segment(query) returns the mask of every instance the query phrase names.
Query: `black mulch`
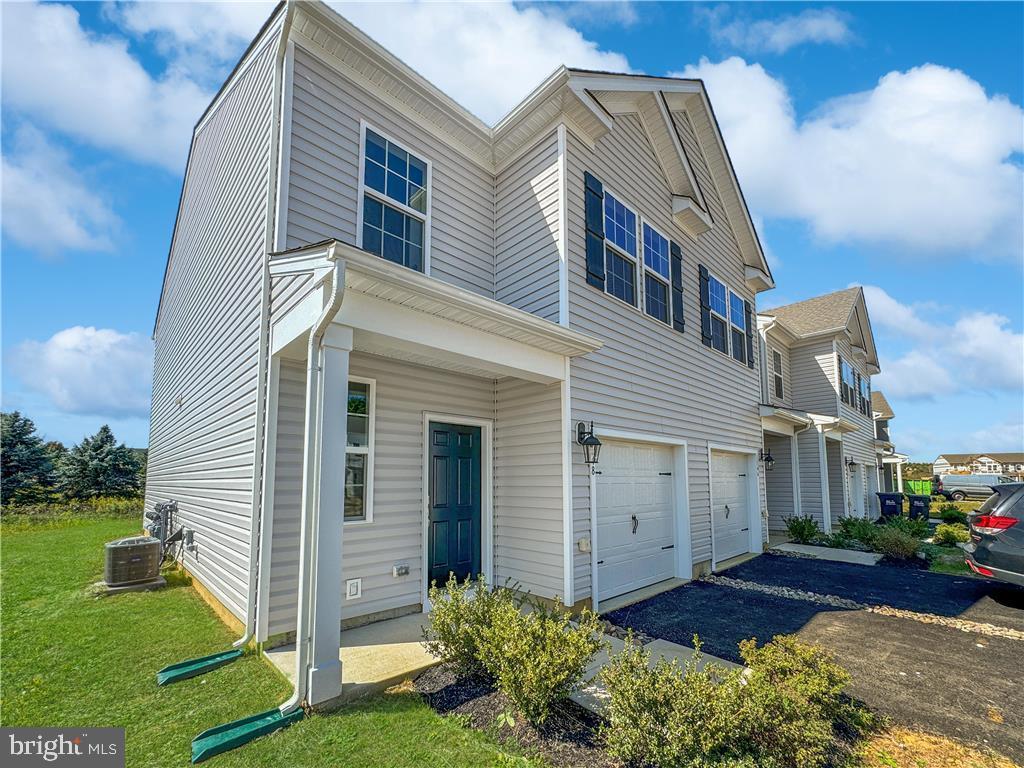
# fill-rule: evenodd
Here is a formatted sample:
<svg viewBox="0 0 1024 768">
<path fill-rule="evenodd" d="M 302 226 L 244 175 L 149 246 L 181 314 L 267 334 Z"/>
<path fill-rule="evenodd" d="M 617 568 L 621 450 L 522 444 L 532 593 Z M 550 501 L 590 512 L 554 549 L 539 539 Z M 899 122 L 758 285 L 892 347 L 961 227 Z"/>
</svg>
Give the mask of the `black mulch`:
<svg viewBox="0 0 1024 768">
<path fill-rule="evenodd" d="M 478 678 L 459 678 L 446 666 L 437 666 L 423 673 L 415 682 L 416 688 L 433 709 L 443 715 L 456 715 L 468 718 L 472 727 L 489 732 L 501 743 L 509 743 L 531 755 L 539 755 L 549 764 L 556 767 L 617 768 L 620 764 L 603 751 L 597 733 L 601 718 L 570 701 L 562 703 L 551 713 L 543 726 L 535 728 L 517 713 L 505 696 Z M 513 712 L 514 726 L 499 722 L 499 716 Z"/>
<path fill-rule="evenodd" d="M 961 618 L 1024 630 L 1024 589 L 970 577 L 954 576 L 910 568 L 862 565 L 787 557 L 767 553 L 728 569 L 722 574 L 732 578 L 838 596 L 864 603 L 883 605 L 919 612 Z"/>
</svg>

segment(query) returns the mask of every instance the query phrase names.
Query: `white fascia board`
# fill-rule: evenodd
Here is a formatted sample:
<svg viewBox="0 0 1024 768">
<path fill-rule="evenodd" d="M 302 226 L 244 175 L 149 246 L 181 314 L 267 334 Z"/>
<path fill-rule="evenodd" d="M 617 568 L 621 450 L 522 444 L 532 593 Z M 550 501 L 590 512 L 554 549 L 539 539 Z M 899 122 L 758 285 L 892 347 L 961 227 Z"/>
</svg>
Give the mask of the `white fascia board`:
<svg viewBox="0 0 1024 768">
<path fill-rule="evenodd" d="M 673 217 L 677 224 L 689 234 L 695 238 L 711 229 L 713 224 L 710 216 L 697 202 L 688 196 L 678 195 L 673 195 Z"/>
<path fill-rule="evenodd" d="M 571 80 L 574 85 L 591 90 L 626 91 L 649 91 L 660 90 L 670 93 L 675 93 L 687 95 L 701 92 L 701 87 L 699 81 L 623 74 L 603 73 L 595 73 L 569 69 Z"/>
</svg>

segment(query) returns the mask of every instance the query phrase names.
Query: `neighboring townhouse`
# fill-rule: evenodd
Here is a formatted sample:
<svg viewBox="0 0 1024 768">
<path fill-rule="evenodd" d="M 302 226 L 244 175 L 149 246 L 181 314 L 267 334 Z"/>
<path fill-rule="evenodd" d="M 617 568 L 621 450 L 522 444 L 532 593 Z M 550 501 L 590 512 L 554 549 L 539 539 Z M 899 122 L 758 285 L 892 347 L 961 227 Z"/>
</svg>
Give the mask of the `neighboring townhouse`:
<svg viewBox="0 0 1024 768">
<path fill-rule="evenodd" d="M 559 69 L 495 126 L 487 126 L 322 3 L 280 4 L 195 128 L 155 329 L 154 391 L 146 506 L 174 498 L 191 539 L 181 564 L 260 641 L 297 643 L 297 697 L 318 704 L 340 692 L 338 650 L 341 628 L 428 609 L 428 584 L 478 574 L 569 606 L 592 605 L 649 585 L 706 572 L 735 556 L 762 550 L 764 482 L 755 297 L 774 284 L 701 81 Z M 601 443 L 597 463 L 588 463 L 584 444 Z"/>
<path fill-rule="evenodd" d="M 1024 480 L 1024 453 L 1020 452 L 997 453 L 957 454 L 941 454 L 933 463 L 933 472 L 938 475 L 947 474 L 999 474 Z"/>
<path fill-rule="evenodd" d="M 896 453 L 890 430 L 889 422 L 895 415 L 891 406 L 881 391 L 871 390 L 871 404 L 875 427 L 875 443 L 880 481 L 879 490 L 883 492 L 903 492 L 902 464 L 906 463 L 908 456 Z"/>
<path fill-rule="evenodd" d="M 757 321 L 763 360 L 761 412 L 765 454 L 771 456 L 773 469 L 766 473 L 766 497 L 769 531 L 784 531 L 787 516 L 813 516 L 827 533 L 840 516 L 866 517 L 876 512 L 880 477 L 870 378 L 880 370 L 862 288 L 855 287 L 759 313 Z"/>
</svg>

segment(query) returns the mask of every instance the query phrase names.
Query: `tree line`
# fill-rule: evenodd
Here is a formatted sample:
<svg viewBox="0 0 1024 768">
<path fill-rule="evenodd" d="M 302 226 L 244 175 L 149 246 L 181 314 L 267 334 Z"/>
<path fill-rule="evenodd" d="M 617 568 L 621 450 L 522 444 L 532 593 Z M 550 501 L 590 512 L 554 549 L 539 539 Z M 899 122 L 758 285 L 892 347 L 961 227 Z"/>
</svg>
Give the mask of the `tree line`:
<svg viewBox="0 0 1024 768">
<path fill-rule="evenodd" d="M 145 485 L 146 450 L 132 449 L 117 441 L 108 425 L 103 425 L 95 435 L 86 437 L 69 449 L 57 441 L 44 441 L 32 420 L 17 411 L 0 413 L 0 463 L 3 503 L 4 507 L 46 503 L 63 500 L 88 500 L 103 497 L 131 498 L 141 495 Z"/>
</svg>

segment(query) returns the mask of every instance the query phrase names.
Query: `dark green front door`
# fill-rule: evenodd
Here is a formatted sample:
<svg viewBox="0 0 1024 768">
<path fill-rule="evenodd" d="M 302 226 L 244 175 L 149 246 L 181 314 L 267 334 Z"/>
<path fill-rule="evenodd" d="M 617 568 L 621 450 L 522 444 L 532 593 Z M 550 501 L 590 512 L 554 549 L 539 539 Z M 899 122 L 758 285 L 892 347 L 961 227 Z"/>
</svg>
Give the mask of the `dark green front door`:
<svg viewBox="0 0 1024 768">
<path fill-rule="evenodd" d="M 442 585 L 447 583 L 450 574 L 461 581 L 479 576 L 481 568 L 481 429 L 477 427 L 431 422 L 428 426 L 429 464 L 429 540 L 428 544 L 429 581 Z"/>
</svg>

